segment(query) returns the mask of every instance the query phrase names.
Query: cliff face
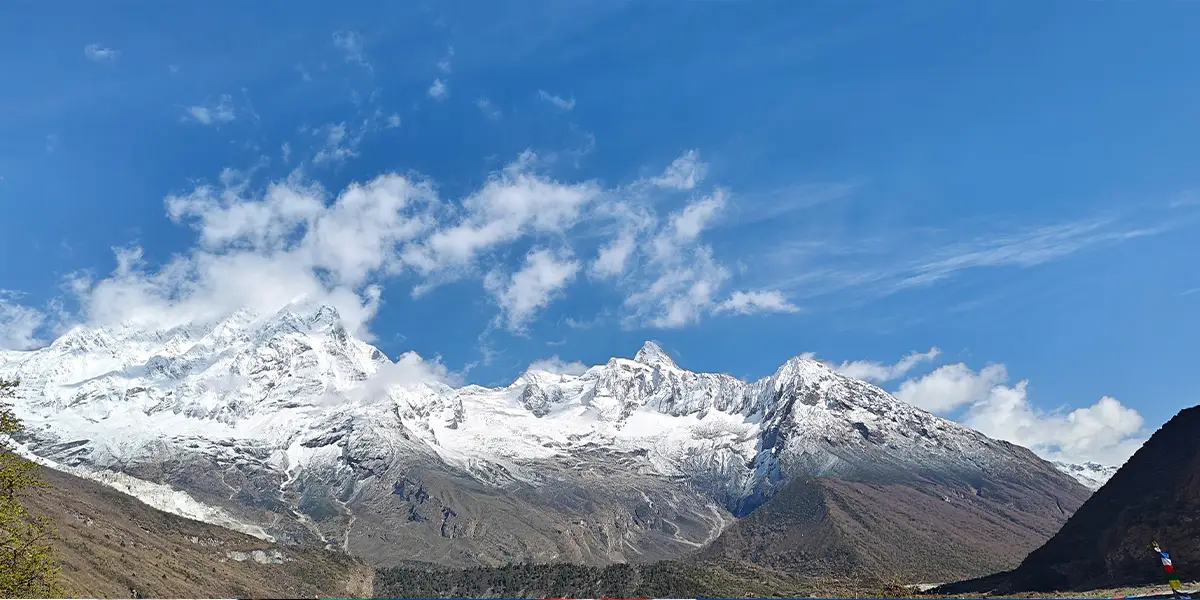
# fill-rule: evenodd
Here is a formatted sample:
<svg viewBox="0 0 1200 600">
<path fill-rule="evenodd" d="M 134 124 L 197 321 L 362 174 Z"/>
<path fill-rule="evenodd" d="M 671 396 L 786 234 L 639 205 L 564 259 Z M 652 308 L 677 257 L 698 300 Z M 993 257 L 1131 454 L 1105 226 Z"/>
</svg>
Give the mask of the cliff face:
<svg viewBox="0 0 1200 600">
<path fill-rule="evenodd" d="M 938 589 L 938 593 L 957 593 L 1077 590 L 1163 582 L 1164 576 L 1158 557 L 1149 547 L 1156 540 L 1170 553 L 1181 578 L 1194 579 L 1200 572 L 1200 405 L 1182 411 L 1157 431 L 1146 443 L 1109 481 L 1081 506 L 1054 537 L 1027 557 L 1016 570 L 979 579 L 952 584 Z"/>
</svg>

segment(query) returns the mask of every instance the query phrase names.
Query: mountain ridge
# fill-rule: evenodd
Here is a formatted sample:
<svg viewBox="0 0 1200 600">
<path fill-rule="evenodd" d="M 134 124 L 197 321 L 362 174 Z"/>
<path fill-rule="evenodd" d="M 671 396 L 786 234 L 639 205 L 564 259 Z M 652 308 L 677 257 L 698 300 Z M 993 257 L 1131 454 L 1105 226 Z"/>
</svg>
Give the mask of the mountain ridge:
<svg viewBox="0 0 1200 600">
<path fill-rule="evenodd" d="M 34 454 L 77 469 L 115 472 L 179 490 L 287 543 L 318 543 L 394 563 L 416 560 L 456 566 L 488 565 L 516 561 L 644 562 L 680 556 L 712 542 L 737 517 L 748 515 L 799 476 L 915 484 L 923 479 L 968 482 L 986 476 L 1022 481 L 1036 475 L 1066 497 L 1082 500 L 1087 491 L 1032 453 L 900 402 L 873 385 L 841 375 L 825 364 L 802 357 L 790 358 L 769 376 L 749 383 L 725 374 L 695 373 L 681 368 L 655 343 L 647 341 L 632 359 L 614 357 L 577 375 L 528 370 L 506 387 L 451 386 L 436 377 L 437 367 L 409 353 L 396 362 L 347 333 L 334 309 L 298 303 L 267 316 L 242 311 L 213 323 L 146 332 L 132 326 L 103 329 L 75 328 L 43 350 L 1 356 L 0 375 L 23 380 L 18 413 L 29 426 L 24 441 Z"/>
</svg>

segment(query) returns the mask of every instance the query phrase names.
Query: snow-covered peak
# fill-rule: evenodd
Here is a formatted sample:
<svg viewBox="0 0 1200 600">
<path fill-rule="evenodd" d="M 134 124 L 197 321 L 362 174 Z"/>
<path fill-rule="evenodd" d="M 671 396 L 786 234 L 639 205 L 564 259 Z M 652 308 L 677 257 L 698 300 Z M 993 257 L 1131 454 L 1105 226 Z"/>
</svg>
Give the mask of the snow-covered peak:
<svg viewBox="0 0 1200 600">
<path fill-rule="evenodd" d="M 0 376 L 21 379 L 23 398 L 17 406 L 38 450 L 57 460 L 115 469 L 190 453 L 230 453 L 234 460 L 259 461 L 290 482 L 306 463 L 347 464 L 417 453 L 493 483 L 498 474 L 533 482 L 545 473 L 583 468 L 574 461 L 620 460 L 610 468 L 689 481 L 721 504 L 743 510 L 758 503 L 796 476 L 818 474 L 848 476 L 863 470 L 980 469 L 1022 463 L 1001 445 L 963 426 L 906 405 L 876 386 L 837 373 L 821 362 L 801 357 L 789 359 L 771 375 L 750 383 L 727 374 L 694 372 L 679 368 L 658 344 L 647 341 L 632 359 L 616 357 L 576 375 L 530 368 L 507 387 L 450 386 L 414 354 L 392 362 L 377 349 L 348 333 L 334 308 L 297 301 L 271 315 L 242 311 L 215 322 L 160 331 L 111 333 L 103 328 L 77 328 L 45 349 L 0 355 Z"/>
<path fill-rule="evenodd" d="M 1118 467 L 1100 464 L 1095 462 L 1078 463 L 1070 463 L 1062 461 L 1054 461 L 1054 466 L 1060 471 L 1069 475 L 1093 491 L 1097 490 L 1105 484 L 1117 471 Z"/>
<path fill-rule="evenodd" d="M 674 369 L 678 369 L 677 365 L 671 358 L 659 345 L 652 341 L 646 341 L 634 356 L 634 361 L 650 366 L 665 366 Z"/>
</svg>

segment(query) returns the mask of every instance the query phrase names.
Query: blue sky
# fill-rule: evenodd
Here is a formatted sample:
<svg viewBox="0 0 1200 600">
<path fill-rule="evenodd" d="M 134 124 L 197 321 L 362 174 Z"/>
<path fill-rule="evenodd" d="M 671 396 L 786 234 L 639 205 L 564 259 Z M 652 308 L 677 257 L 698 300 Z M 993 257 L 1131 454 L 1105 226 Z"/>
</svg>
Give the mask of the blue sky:
<svg viewBox="0 0 1200 600">
<path fill-rule="evenodd" d="M 631 355 L 645 339 L 658 340 L 684 367 L 761 378 L 790 356 L 810 352 L 918 404 L 1055 457 L 1119 462 L 1156 426 L 1200 397 L 1191 369 L 1200 344 L 1195 237 L 1200 229 L 1200 79 L 1194 73 L 1200 6 L 1185 3 L 606 2 L 361 4 L 333 9 L 326 3 L 173 3 L 122 14 L 99 5 L 13 4 L 0 23 L 0 240 L 0 341 L 10 348 L 37 347 L 71 324 L 133 319 L 155 326 L 218 315 L 241 303 L 267 309 L 302 291 L 336 304 L 352 324 L 393 357 L 411 349 L 473 383 L 506 384 L 533 361 L 557 357 L 557 369 Z"/>
</svg>

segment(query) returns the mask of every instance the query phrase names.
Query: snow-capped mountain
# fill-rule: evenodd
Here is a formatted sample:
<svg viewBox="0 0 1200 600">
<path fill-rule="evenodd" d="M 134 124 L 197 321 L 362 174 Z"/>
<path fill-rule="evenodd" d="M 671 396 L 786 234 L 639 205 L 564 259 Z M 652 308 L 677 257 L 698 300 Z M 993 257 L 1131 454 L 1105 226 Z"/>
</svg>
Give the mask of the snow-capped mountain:
<svg viewBox="0 0 1200 600">
<path fill-rule="evenodd" d="M 1094 462 L 1078 463 L 1071 463 L 1060 461 L 1053 461 L 1054 466 L 1063 472 L 1071 476 L 1092 491 L 1096 491 L 1106 483 L 1116 472 L 1119 468 Z"/>
<path fill-rule="evenodd" d="M 215 323 L 148 332 L 131 326 L 101 329 L 76 327 L 44 349 L 0 355 L 0 376 L 22 381 L 17 413 L 26 423 L 25 447 L 46 460 L 111 481 L 118 472 L 130 491 L 164 487 L 186 493 L 190 514 L 205 514 L 190 503 L 209 505 L 224 520 L 287 542 L 319 541 L 387 563 L 417 560 L 460 565 L 534 560 L 571 560 L 596 563 L 677 556 L 714 540 L 734 518 L 747 514 L 797 477 L 820 476 L 875 482 L 949 481 L 980 494 L 993 483 L 1033 478 L 1067 495 L 1078 494 L 1077 484 L 1025 450 L 904 404 L 872 385 L 838 374 L 820 362 L 793 357 L 768 377 L 753 382 L 681 369 L 654 343 L 646 343 L 632 359 L 614 358 L 577 376 L 530 370 L 506 387 L 452 386 L 418 375 L 420 361 L 409 355 L 397 363 L 346 332 L 335 309 L 297 302 L 270 316 L 241 312 Z"/>
</svg>

